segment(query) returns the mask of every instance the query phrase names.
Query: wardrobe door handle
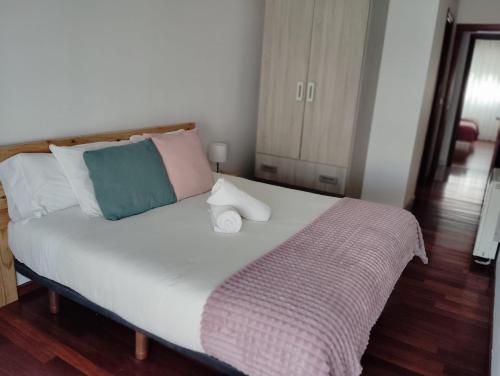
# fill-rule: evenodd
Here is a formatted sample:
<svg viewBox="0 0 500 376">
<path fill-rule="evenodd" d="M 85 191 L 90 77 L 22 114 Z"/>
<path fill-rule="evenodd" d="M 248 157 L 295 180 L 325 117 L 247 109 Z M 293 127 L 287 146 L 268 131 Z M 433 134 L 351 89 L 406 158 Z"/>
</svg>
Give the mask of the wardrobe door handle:
<svg viewBox="0 0 500 376">
<path fill-rule="evenodd" d="M 306 99 L 308 103 L 312 103 L 314 101 L 315 93 L 315 83 L 313 82 L 309 82 L 307 88 L 307 97 Z"/>
<path fill-rule="evenodd" d="M 304 83 L 303 81 L 299 81 L 297 82 L 296 95 L 296 99 L 298 102 L 302 102 L 303 101 L 304 93 Z"/>
</svg>

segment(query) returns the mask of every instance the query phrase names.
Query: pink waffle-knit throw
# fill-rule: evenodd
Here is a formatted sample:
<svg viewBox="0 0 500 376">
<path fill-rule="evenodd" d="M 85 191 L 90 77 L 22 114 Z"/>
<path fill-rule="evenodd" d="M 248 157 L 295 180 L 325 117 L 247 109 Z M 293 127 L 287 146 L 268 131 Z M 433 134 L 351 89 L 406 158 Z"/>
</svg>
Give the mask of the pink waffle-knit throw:
<svg viewBox="0 0 500 376">
<path fill-rule="evenodd" d="M 209 354 L 252 376 L 285 376 L 359 375 L 362 371 L 360 360 L 368 344 L 370 331 L 381 313 L 396 283 L 407 264 L 415 255 L 427 262 L 420 226 L 412 214 L 402 209 L 345 198 L 334 205 L 309 225 L 276 248 L 233 275 L 216 288 L 207 301 L 202 318 L 201 337 L 204 350 Z"/>
</svg>

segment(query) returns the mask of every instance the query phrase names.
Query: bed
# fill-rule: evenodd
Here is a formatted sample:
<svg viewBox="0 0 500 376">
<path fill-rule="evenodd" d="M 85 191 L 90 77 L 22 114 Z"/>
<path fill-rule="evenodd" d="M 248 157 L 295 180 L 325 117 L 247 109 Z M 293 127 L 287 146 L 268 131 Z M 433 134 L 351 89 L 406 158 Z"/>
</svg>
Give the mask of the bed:
<svg viewBox="0 0 500 376">
<path fill-rule="evenodd" d="M 53 313 L 58 312 L 58 294 L 68 297 L 136 330 L 136 357 L 143 360 L 147 355 L 147 339 L 151 338 L 227 374 L 254 374 L 259 375 L 302 374 L 295 366 L 289 369 L 290 361 L 271 333 L 281 332 L 291 314 L 295 315 L 294 329 L 285 333 L 294 339 L 283 343 L 296 346 L 292 352 L 307 353 L 313 369 L 319 364 L 322 373 L 359 374 L 361 370 L 359 362 L 368 342 L 369 333 L 405 266 L 415 255 L 426 261 L 419 225 L 412 215 L 399 209 L 293 190 L 227 175 L 223 177 L 245 191 L 269 204 L 274 212 L 269 224 L 245 221 L 243 231 L 232 236 L 213 233 L 207 213 L 207 193 L 119 221 L 108 221 L 102 218 L 87 218 L 77 206 L 38 219 L 8 224 L 8 246 L 14 255 L 17 271 L 49 288 Z M 23 151 L 46 151 L 47 142 L 3 148 L 2 158 Z M 288 270 L 298 274 L 285 284 L 272 279 L 281 272 L 279 263 L 292 264 Z M 101 135 L 99 139 L 124 139 L 136 131 Z M 329 260 L 329 243 L 338 243 L 338 258 Z M 319 287 L 307 294 L 308 284 L 315 273 L 324 278 L 313 281 Z M 52 141 L 61 144 L 88 142 L 88 138 Z M 259 278 L 268 266 L 277 267 L 268 278 Z M 365 253 L 364 258 L 346 257 L 353 249 Z M 194 127 L 187 125 L 154 128 L 161 131 Z M 338 278 L 338 284 L 322 288 L 328 280 Z M 304 336 L 318 342 L 319 348 L 311 347 Z M 245 316 L 254 306 L 259 307 L 254 316 Z M 337 218 L 339 222 L 333 231 L 328 225 Z M 277 264 L 268 264 L 273 255 L 280 259 Z M 277 313 L 290 302 L 294 308 Z M 241 303 L 239 292 L 250 300 Z M 261 352 L 267 347 L 272 360 Z M 1 240 L 5 250 L 5 228 Z M 333 332 L 327 337 L 321 338 L 328 330 Z M 273 285 L 284 290 L 273 292 Z M 243 347 L 239 353 L 233 354 L 238 346 Z M 276 320 L 276 328 L 267 326 Z M 305 302 L 294 301 L 299 295 Z M 245 283 L 245 277 L 256 284 Z M 276 303 L 272 308 L 266 299 Z M 325 270 L 328 261 L 333 263 Z"/>
<path fill-rule="evenodd" d="M 479 127 L 477 123 L 471 120 L 461 119 L 458 130 L 457 136 L 457 140 L 460 141 L 472 143 L 478 140 L 479 134 Z"/>
</svg>

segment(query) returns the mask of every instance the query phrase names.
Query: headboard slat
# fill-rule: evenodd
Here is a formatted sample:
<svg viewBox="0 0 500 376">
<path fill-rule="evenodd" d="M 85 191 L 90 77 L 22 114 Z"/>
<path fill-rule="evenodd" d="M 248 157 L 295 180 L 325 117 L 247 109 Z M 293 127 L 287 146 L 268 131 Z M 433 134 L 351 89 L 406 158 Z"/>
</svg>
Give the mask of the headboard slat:
<svg viewBox="0 0 500 376">
<path fill-rule="evenodd" d="M 160 126 L 104 133 L 92 135 L 73 137 L 61 138 L 50 140 L 45 140 L 4 146 L 0 146 L 0 162 L 14 155 L 21 153 L 40 153 L 49 152 L 49 145 L 54 144 L 60 146 L 69 146 L 88 143 L 106 141 L 114 141 L 127 140 L 133 135 L 145 133 L 163 133 L 183 129 L 188 130 L 196 128 L 194 123 L 181 124 Z"/>
<path fill-rule="evenodd" d="M 8 209 L 7 203 L 7 199 L 5 193 L 1 184 L 0 185 L 0 210 L 3 210 Z"/>
</svg>

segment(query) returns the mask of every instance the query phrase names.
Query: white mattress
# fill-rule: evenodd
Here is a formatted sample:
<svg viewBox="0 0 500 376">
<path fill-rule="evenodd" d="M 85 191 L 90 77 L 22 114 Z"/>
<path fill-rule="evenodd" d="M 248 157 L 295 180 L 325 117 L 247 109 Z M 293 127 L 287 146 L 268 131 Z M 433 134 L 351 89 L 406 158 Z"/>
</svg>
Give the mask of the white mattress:
<svg viewBox="0 0 500 376">
<path fill-rule="evenodd" d="M 88 218 L 76 207 L 23 223 L 9 223 L 9 246 L 16 258 L 40 275 L 71 288 L 93 302 L 117 314 L 131 323 L 170 342 L 192 350 L 203 352 L 200 339 L 200 324 L 204 305 L 211 292 L 229 276 L 291 236 L 331 206 L 338 199 L 273 186 L 230 176 L 225 177 L 242 189 L 269 204 L 274 212 L 269 223 L 244 222 L 242 231 L 236 235 L 219 234 L 212 231 L 206 200 L 208 193 L 116 222 L 108 221 L 102 218 Z"/>
</svg>

